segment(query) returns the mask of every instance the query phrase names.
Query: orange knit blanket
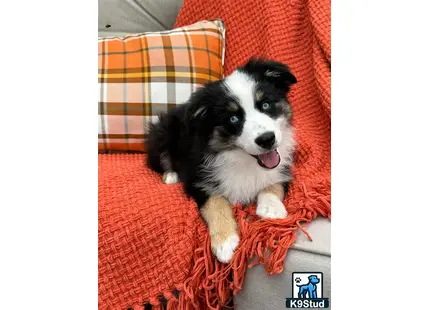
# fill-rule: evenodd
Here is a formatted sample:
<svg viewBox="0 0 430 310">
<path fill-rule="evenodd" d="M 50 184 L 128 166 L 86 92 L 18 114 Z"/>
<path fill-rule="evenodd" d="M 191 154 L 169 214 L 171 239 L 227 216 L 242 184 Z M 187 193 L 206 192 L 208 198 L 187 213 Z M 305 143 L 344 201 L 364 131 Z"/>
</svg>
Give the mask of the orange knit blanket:
<svg viewBox="0 0 430 310">
<path fill-rule="evenodd" d="M 145 303 L 153 304 L 153 309 L 162 309 L 162 304 L 167 301 L 168 309 L 218 309 L 232 298 L 231 292 L 237 293 L 241 289 L 247 268 L 258 263 L 264 264 L 269 275 L 282 272 L 284 260 L 288 250 L 295 240 L 297 229 L 303 229 L 302 224 L 310 221 L 319 215 L 330 217 L 331 212 L 330 155 L 330 66 L 331 58 L 330 35 L 330 0 L 268 0 L 250 1 L 220 0 L 216 1 L 198 0 L 185 0 L 175 26 L 181 26 L 193 23 L 199 20 L 221 18 L 226 24 L 226 45 L 225 74 L 230 73 L 251 56 L 260 55 L 287 63 L 299 81 L 290 91 L 290 99 L 294 113 L 294 123 L 298 145 L 294 170 L 294 179 L 285 202 L 289 215 L 285 220 L 262 220 L 255 216 L 255 206 L 235 206 L 234 212 L 239 224 L 241 242 L 230 265 L 223 265 L 212 256 L 206 228 L 193 201 L 187 199 L 182 191 L 181 184 L 166 185 L 161 182 L 161 178 L 145 166 L 145 155 L 120 154 L 114 155 L 99 155 L 99 309 L 142 309 Z"/>
</svg>

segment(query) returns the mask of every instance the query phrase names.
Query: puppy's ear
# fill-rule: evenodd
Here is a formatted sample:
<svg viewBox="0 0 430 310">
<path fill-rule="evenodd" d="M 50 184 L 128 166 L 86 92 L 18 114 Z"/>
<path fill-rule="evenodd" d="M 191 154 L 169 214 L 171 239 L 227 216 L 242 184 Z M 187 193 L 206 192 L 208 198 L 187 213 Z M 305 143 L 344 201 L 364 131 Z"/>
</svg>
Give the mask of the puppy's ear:
<svg viewBox="0 0 430 310">
<path fill-rule="evenodd" d="M 185 116 L 187 121 L 191 123 L 195 122 L 197 120 L 204 120 L 206 117 L 208 108 L 206 103 L 199 98 L 199 94 L 194 94 L 191 98 L 188 104 L 188 106 L 186 110 L 186 114 Z"/>
<path fill-rule="evenodd" d="M 187 104 L 185 115 L 185 120 L 186 127 L 189 132 L 190 133 L 198 131 L 202 124 L 204 124 L 206 119 L 208 115 L 208 106 L 203 99 L 201 92 L 197 92 L 192 95 Z"/>
<path fill-rule="evenodd" d="M 199 119 L 204 119 L 206 116 L 207 112 L 207 108 L 205 105 L 201 105 L 199 106 L 195 104 L 189 107 L 187 112 L 187 116 L 190 121 L 193 121 Z"/>
<path fill-rule="evenodd" d="M 262 58 L 257 58 L 253 57 L 241 68 L 246 72 L 252 75 L 256 78 L 261 80 L 265 80 L 273 84 L 278 88 L 284 90 L 282 91 L 288 92 L 291 85 L 297 83 L 297 79 L 291 72 L 288 66 L 282 63 L 272 60 L 266 60 Z"/>
</svg>

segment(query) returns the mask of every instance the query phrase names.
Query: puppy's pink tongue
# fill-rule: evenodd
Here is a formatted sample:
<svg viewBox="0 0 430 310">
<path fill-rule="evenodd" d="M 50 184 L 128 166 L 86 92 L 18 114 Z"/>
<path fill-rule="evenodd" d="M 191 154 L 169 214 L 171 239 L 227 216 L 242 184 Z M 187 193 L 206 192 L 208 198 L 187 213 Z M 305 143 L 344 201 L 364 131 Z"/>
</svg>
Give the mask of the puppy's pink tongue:
<svg viewBox="0 0 430 310">
<path fill-rule="evenodd" d="M 275 168 L 280 162 L 280 158 L 279 153 L 275 150 L 269 152 L 258 156 L 258 157 L 260 161 L 266 168 L 271 169 Z"/>
</svg>

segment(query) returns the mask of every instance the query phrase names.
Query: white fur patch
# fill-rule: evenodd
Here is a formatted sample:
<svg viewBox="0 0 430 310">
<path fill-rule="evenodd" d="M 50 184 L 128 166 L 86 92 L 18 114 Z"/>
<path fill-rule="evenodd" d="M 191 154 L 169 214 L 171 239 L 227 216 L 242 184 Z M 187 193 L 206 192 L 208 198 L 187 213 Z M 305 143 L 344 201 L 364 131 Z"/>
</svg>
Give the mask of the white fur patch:
<svg viewBox="0 0 430 310">
<path fill-rule="evenodd" d="M 286 217 L 288 213 L 287 212 L 283 203 L 275 194 L 263 192 L 258 195 L 256 213 L 259 216 L 263 218 L 281 219 Z"/>
<path fill-rule="evenodd" d="M 234 235 L 229 236 L 224 242 L 216 246 L 212 247 L 212 251 L 219 261 L 223 263 L 229 263 L 232 258 L 234 254 L 234 252 L 238 245 L 240 240 L 238 235 L 236 234 L 232 234 Z"/>
<path fill-rule="evenodd" d="M 162 179 L 165 184 L 175 184 L 179 182 L 179 177 L 177 173 L 175 172 L 165 172 Z"/>
<path fill-rule="evenodd" d="M 243 72 L 239 71 L 235 71 L 225 79 L 224 83 L 232 93 L 232 94 L 236 96 L 243 108 L 248 107 L 254 107 L 254 98 L 256 82 L 252 77 Z"/>
</svg>

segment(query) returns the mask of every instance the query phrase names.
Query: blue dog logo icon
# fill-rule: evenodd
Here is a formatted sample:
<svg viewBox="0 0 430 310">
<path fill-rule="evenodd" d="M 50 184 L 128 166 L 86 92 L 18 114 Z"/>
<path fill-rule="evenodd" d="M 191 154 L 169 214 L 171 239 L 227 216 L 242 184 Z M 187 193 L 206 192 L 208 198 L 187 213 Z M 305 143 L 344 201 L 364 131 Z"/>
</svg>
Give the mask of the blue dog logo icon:
<svg viewBox="0 0 430 310">
<path fill-rule="evenodd" d="M 324 281 L 322 272 L 293 272 L 291 277 L 292 282 L 291 289 L 292 287 L 291 297 L 286 297 L 286 308 L 296 308 L 300 309 L 311 308 L 329 308 L 329 299 L 323 297 L 323 287 Z"/>
<path fill-rule="evenodd" d="M 298 298 L 318 298 L 317 293 L 317 284 L 320 283 L 320 279 L 315 275 L 311 275 L 308 277 L 308 281 L 309 280 L 307 284 L 301 284 L 303 285 L 296 284 L 299 288 Z M 297 278 L 296 283 L 301 281 L 297 281 Z"/>
</svg>

